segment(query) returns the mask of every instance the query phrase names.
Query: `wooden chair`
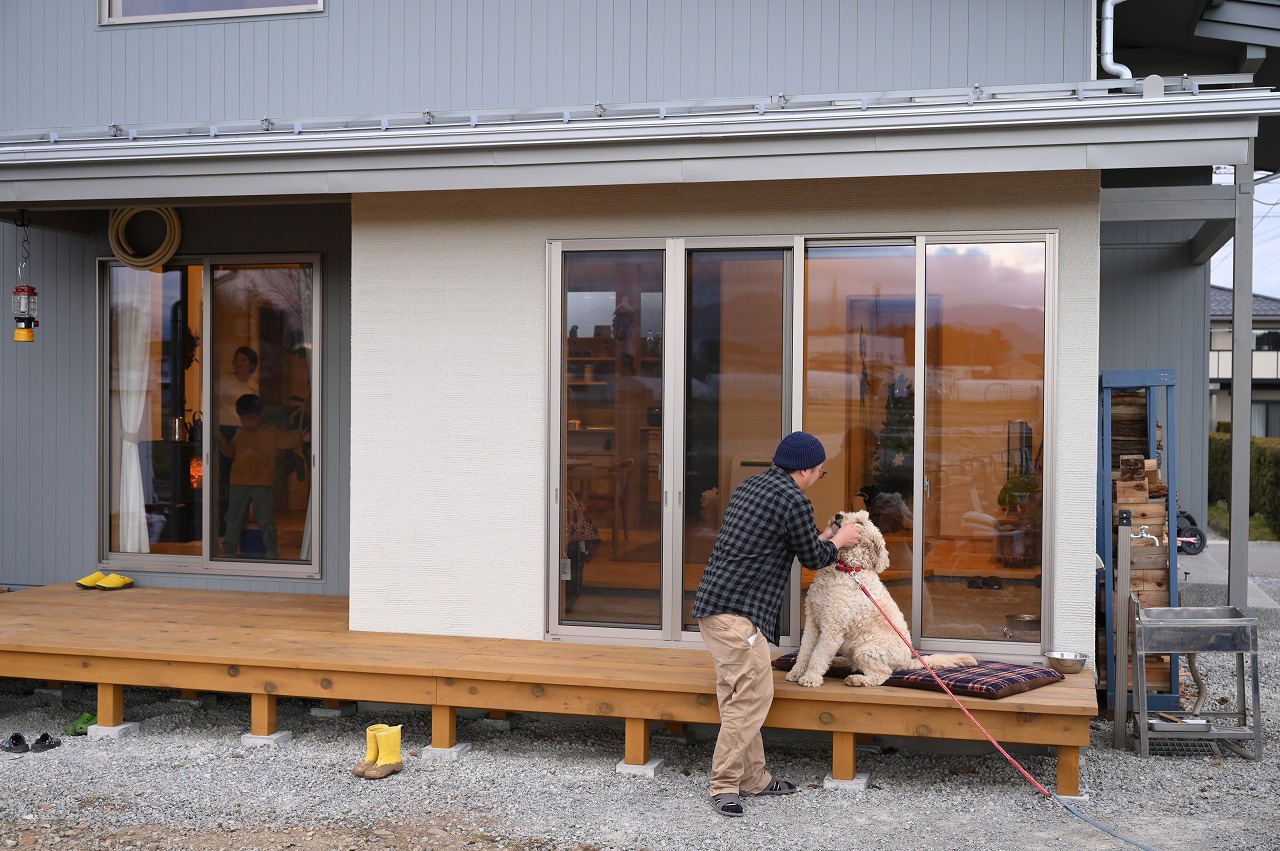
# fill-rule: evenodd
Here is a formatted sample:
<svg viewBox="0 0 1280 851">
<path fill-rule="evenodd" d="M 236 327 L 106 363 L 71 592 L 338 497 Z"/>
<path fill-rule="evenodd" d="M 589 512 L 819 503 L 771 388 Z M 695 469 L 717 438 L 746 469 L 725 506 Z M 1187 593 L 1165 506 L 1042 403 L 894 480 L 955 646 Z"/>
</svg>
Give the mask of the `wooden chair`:
<svg viewBox="0 0 1280 851">
<path fill-rule="evenodd" d="M 589 512 L 607 508 L 611 510 L 611 545 L 613 554 L 618 555 L 619 530 L 621 529 L 623 540 L 629 541 L 629 528 L 627 516 L 628 492 L 630 476 L 635 462 L 631 457 L 613 464 L 592 468 L 600 474 L 589 478 L 608 478 L 612 485 L 611 492 L 596 492 L 589 489 L 590 481 L 583 483 L 587 485 L 585 504 Z M 581 469 L 570 474 L 586 478 Z"/>
</svg>

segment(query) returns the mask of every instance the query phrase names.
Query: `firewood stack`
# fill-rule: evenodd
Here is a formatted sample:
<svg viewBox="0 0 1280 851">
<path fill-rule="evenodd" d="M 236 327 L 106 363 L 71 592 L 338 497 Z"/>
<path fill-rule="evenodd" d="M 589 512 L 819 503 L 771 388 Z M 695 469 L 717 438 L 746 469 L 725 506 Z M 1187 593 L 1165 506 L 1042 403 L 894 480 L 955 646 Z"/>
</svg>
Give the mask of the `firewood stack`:
<svg viewBox="0 0 1280 851">
<path fill-rule="evenodd" d="M 1127 533 L 1138 534 L 1142 526 L 1159 541 L 1159 547 L 1152 539 L 1132 538 L 1129 591 L 1136 593 L 1142 607 L 1166 607 L 1171 604 L 1170 589 L 1168 515 L 1168 484 L 1161 479 L 1157 461 L 1137 453 L 1118 456 L 1113 483 L 1113 542 L 1121 533 L 1117 524 L 1120 510 L 1129 510 L 1132 515 L 1132 527 Z M 1148 688 L 1153 691 L 1163 691 L 1169 689 L 1169 672 L 1166 660 L 1148 657 Z M 1127 611 L 1128 592 L 1115 594 L 1116 612 Z"/>
</svg>

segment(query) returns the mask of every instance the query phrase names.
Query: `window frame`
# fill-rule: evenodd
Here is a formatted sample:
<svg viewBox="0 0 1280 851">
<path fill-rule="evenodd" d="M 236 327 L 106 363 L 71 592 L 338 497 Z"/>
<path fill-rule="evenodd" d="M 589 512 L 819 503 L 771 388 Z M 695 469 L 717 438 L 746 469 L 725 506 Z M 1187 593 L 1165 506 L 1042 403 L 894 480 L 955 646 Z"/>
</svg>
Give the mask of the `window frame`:
<svg viewBox="0 0 1280 851">
<path fill-rule="evenodd" d="M 317 253 L 175 255 L 164 266 L 200 266 L 203 270 L 205 305 L 210 304 L 214 267 L 222 265 L 309 263 L 312 268 L 312 324 L 311 376 L 312 400 L 311 511 L 312 515 L 311 556 L 308 562 L 231 561 L 215 558 L 212 544 L 218 539 L 208 537 L 209 520 L 214 519 L 207 503 L 202 503 L 202 525 L 201 554 L 191 555 L 116 552 L 111 550 L 111 493 L 112 489 L 110 431 L 107 419 L 111 415 L 110 394 L 111 350 L 110 322 L 110 268 L 125 266 L 112 255 L 97 258 L 97 350 L 95 423 L 99 426 L 94 471 L 97 478 L 96 522 L 98 526 L 97 567 L 105 572 L 190 574 L 232 577 L 307 580 L 323 580 L 323 443 L 324 429 L 323 416 L 323 256 Z M 215 364 L 201 351 L 204 394 L 212 393 Z M 206 428 L 202 456 L 206 471 L 210 469 L 211 455 L 215 450 L 210 428 Z M 201 342 L 212 338 L 213 310 L 205 308 L 200 333 Z"/>
<path fill-rule="evenodd" d="M 325 8 L 324 0 L 310 0 L 304 4 L 271 6 L 259 8 L 218 10 L 201 12 L 180 12 L 152 15 L 127 15 L 122 11 L 112 12 L 112 6 L 118 6 L 121 0 L 98 0 L 99 13 L 98 22 L 100 26 L 115 26 L 129 24 L 178 22 L 241 18 L 246 17 L 260 17 L 323 12 Z"/>
<path fill-rule="evenodd" d="M 690 236 L 550 239 L 546 248 L 548 340 L 547 361 L 547 551 L 544 638 L 551 641 L 646 646 L 699 646 L 699 634 L 674 628 L 668 619 L 678 608 L 664 595 L 662 625 L 658 630 L 562 624 L 558 621 L 560 504 L 558 464 L 563 454 L 560 419 L 564 401 L 560 384 L 564 368 L 556 343 L 565 333 L 561 313 L 564 290 L 562 257 L 566 252 L 664 247 L 667 251 L 664 308 L 664 341 L 683 340 L 687 317 L 682 306 L 686 287 L 685 260 L 689 252 L 701 248 L 791 248 L 794 268 L 788 304 L 785 375 L 791 380 L 790 395 L 784 399 L 784 427 L 804 429 L 805 259 L 811 245 L 913 245 L 916 255 L 917 295 L 924 295 L 925 251 L 932 244 L 1016 242 L 1045 244 L 1044 334 L 1045 338 L 1043 491 L 1045 518 L 1053 518 L 1054 491 L 1058 478 L 1055 419 L 1058 348 L 1059 229 L 1055 228 L 992 229 L 925 230 L 883 233 L 798 233 L 711 237 Z M 1039 640 L 1019 642 L 931 637 L 918 639 L 920 648 L 936 652 L 965 650 L 1007 660 L 1035 659 L 1053 644 L 1055 533 L 1052 519 L 1043 525 L 1040 608 L 1043 626 Z M 674 477 L 685 449 L 683 439 L 685 359 L 678 356 L 663 365 L 663 424 L 662 469 Z M 663 558 L 675 559 L 685 530 L 676 518 L 684 495 L 679 485 L 668 486 L 664 477 Z M 793 571 L 783 614 L 791 626 L 780 635 L 780 649 L 794 649 L 799 644 L 802 600 L 800 571 Z M 904 611 L 914 633 L 921 621 L 921 594 L 915 593 L 911 612 Z M 917 455 L 915 481 L 917 505 L 922 503 L 924 452 Z M 916 394 L 916 422 L 924 423 L 924 394 Z M 913 584 L 923 581 L 923 565 L 913 564 Z M 923 364 L 924 335 L 918 335 L 916 360 Z M 917 324 L 924 323 L 925 301 L 917 304 Z M 920 548 L 923 527 L 918 528 L 915 550 Z M 666 499 L 672 499 L 677 508 L 668 512 Z M 664 594 L 670 591 L 664 572 Z"/>
</svg>

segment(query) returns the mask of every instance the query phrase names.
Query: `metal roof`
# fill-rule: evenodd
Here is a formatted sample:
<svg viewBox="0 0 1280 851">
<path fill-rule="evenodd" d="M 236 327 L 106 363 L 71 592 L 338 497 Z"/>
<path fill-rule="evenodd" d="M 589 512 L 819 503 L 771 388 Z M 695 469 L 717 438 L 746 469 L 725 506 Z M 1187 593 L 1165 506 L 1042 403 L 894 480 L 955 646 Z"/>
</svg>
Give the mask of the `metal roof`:
<svg viewBox="0 0 1280 851">
<path fill-rule="evenodd" d="M 0 208 L 163 198 L 214 198 L 238 195 L 326 195 L 355 192 L 727 181 L 1229 164 L 1243 162 L 1260 115 L 1280 114 L 1280 93 L 1249 87 L 1249 74 L 1091 81 L 1071 84 L 864 93 L 662 104 L 594 104 L 565 110 L 340 117 L 300 121 L 271 117 L 240 126 L 100 127 L 0 135 Z"/>
</svg>

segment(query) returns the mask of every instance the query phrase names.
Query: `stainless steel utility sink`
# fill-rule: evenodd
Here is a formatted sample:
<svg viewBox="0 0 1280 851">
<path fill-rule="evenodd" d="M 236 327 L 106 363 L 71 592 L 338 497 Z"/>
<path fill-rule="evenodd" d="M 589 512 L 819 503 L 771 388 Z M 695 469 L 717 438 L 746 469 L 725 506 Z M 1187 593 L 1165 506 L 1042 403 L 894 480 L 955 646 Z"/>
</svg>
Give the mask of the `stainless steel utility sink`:
<svg viewBox="0 0 1280 851">
<path fill-rule="evenodd" d="M 1150 739 L 1196 738 L 1219 741 L 1237 754 L 1252 759 L 1261 759 L 1263 745 L 1258 660 L 1258 620 L 1233 606 L 1141 608 L 1134 597 L 1131 604 L 1137 609 L 1134 621 L 1132 658 L 1139 755 L 1148 756 Z M 1236 697 L 1234 711 L 1200 711 L 1207 694 L 1201 694 L 1193 711 L 1160 713 L 1161 720 L 1149 719 L 1146 692 L 1146 660 L 1148 654 L 1187 654 L 1191 671 L 1202 691 L 1204 686 L 1195 669 L 1195 653 L 1226 652 L 1236 654 Z M 1237 743 L 1241 740 L 1252 740 L 1252 750 L 1241 749 Z M 1246 685 L 1251 680 L 1252 709 L 1247 702 Z M 1246 679 L 1245 663 L 1247 655 L 1252 675 Z"/>
<path fill-rule="evenodd" d="M 1235 606 L 1187 607 L 1139 608 L 1135 636 L 1138 651 L 1146 653 L 1251 652 L 1257 652 L 1257 619 L 1246 615 Z"/>
</svg>

